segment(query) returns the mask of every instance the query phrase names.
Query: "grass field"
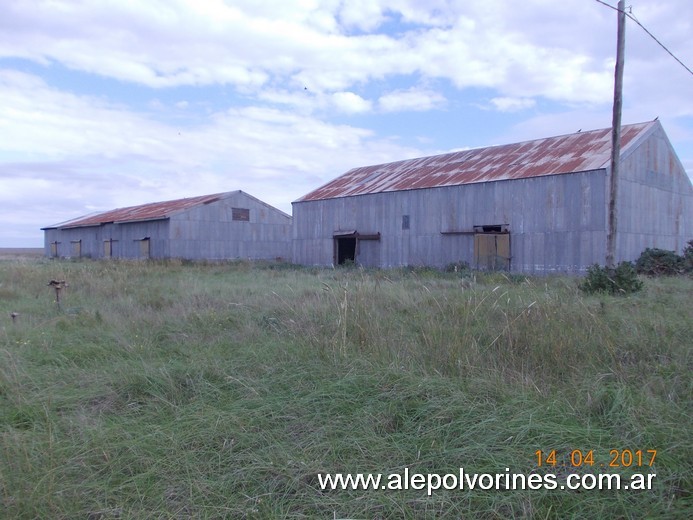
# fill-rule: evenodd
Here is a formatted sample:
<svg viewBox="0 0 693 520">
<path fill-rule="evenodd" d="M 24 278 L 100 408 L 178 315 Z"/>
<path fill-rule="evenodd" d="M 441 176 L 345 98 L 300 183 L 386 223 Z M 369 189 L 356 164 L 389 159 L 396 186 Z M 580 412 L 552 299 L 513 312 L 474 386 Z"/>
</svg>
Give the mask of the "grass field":
<svg viewBox="0 0 693 520">
<path fill-rule="evenodd" d="M 629 297 L 583 296 L 572 277 L 530 278 L 497 274 L 443 273 L 420 269 L 384 271 L 305 269 L 282 265 L 238 263 L 218 265 L 74 261 L 0 260 L 0 515 L 4 518 L 78 519 L 171 518 L 485 518 L 691 518 L 693 514 L 692 384 L 693 278 L 645 280 L 645 290 Z M 461 467 L 468 473 L 593 473 L 656 473 L 651 490 L 436 490 L 321 490 L 318 477 L 324 473 L 457 474 Z M 611 450 L 657 450 L 656 463 L 608 468 Z M 594 464 L 570 468 L 570 451 L 593 454 Z M 536 450 L 557 450 L 557 466 L 538 465 Z M 49 280 L 66 280 L 59 303 Z"/>
</svg>

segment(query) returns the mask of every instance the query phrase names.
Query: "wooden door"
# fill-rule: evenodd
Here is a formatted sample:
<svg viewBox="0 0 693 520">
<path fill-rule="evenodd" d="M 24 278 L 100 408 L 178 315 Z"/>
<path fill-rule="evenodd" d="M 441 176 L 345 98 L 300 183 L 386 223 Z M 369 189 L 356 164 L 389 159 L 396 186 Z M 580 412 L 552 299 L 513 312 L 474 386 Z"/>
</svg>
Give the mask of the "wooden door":
<svg viewBox="0 0 693 520">
<path fill-rule="evenodd" d="M 141 240 L 139 245 L 140 249 L 140 257 L 143 258 L 150 258 L 150 241 L 149 237 Z"/>
<path fill-rule="evenodd" d="M 484 270 L 509 270 L 510 266 L 510 237 L 509 233 L 479 233 L 474 235 L 474 256 L 477 269 Z"/>
</svg>

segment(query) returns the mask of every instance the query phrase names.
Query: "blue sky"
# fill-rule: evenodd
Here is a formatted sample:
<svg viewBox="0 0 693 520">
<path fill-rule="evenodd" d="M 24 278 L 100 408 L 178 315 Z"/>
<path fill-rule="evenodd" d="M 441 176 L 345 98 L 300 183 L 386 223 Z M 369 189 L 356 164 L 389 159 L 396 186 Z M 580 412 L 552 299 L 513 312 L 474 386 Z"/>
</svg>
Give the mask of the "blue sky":
<svg viewBox="0 0 693 520">
<path fill-rule="evenodd" d="M 593 0 L 262 0 L 25 0 L 0 3 L 0 247 L 41 247 L 40 228 L 92 212 L 150 202 L 242 189 L 290 214 L 292 201 L 353 167 L 473 147 L 488 146 L 611 126 L 617 12 Z M 693 177 L 693 77 L 630 19 L 627 23 L 623 123 L 635 123 L 659 117 L 689 175 Z M 631 6 L 633 15 L 688 67 L 693 67 L 693 3 L 688 0 L 645 0 Z"/>
</svg>

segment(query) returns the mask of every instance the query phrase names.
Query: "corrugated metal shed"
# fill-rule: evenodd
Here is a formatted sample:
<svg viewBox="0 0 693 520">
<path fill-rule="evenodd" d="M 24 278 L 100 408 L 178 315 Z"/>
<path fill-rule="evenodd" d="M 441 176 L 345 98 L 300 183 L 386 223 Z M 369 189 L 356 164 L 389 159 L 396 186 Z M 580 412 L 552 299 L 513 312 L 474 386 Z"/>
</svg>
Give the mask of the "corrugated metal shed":
<svg viewBox="0 0 693 520">
<path fill-rule="evenodd" d="M 461 185 L 596 170 L 606 168 L 610 162 L 611 144 L 611 129 L 603 129 L 504 145 L 488 147 L 353 169 L 301 198 L 299 202 L 396 191 Z M 628 146 L 649 130 L 656 122 L 649 122 L 622 126 L 622 154 L 626 153 Z"/>
<path fill-rule="evenodd" d="M 230 192 L 139 205 L 82 216 L 53 226 L 45 227 L 44 245 L 47 257 L 116 258 L 175 258 L 213 260 L 236 259 L 287 259 L 291 257 L 292 220 L 289 215 L 250 195 L 239 190 Z"/>
<path fill-rule="evenodd" d="M 480 269 L 506 269 L 525 273 L 584 272 L 591 265 L 605 262 L 611 150 L 611 130 L 604 129 L 513 144 L 477 149 L 353 169 L 293 203 L 294 227 L 293 262 L 309 265 L 335 265 L 349 261 L 367 267 L 390 267 L 416 265 L 440 267 L 463 262 Z M 647 246 L 681 251 L 693 234 L 693 186 L 659 121 L 623 126 L 618 193 L 617 261 L 636 259 Z"/>
</svg>

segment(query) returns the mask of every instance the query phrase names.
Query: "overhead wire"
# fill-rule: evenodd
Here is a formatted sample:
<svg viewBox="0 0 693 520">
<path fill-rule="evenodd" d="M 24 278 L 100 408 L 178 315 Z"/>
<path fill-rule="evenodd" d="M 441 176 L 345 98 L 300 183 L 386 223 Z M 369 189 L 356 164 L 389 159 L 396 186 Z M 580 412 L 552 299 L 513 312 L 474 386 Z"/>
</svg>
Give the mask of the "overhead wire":
<svg viewBox="0 0 693 520">
<path fill-rule="evenodd" d="M 657 38 L 632 14 L 632 6 L 629 12 L 624 13 L 627 17 L 637 24 L 642 29 L 673 58 L 687 71 L 693 76 L 693 71 L 686 65 L 675 55 Z M 594 0 L 601 4 L 614 10 L 618 11 L 619 9 L 601 0 Z"/>
</svg>

